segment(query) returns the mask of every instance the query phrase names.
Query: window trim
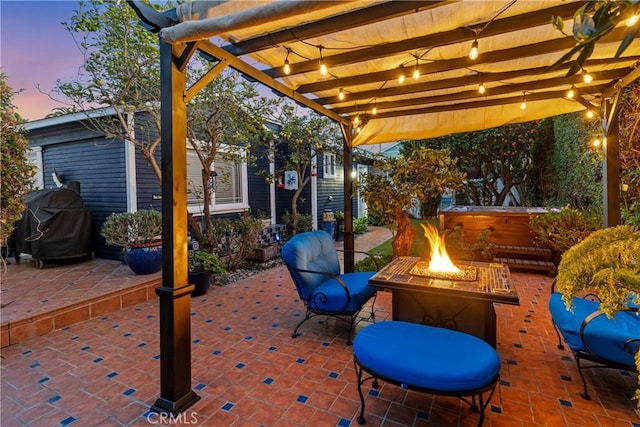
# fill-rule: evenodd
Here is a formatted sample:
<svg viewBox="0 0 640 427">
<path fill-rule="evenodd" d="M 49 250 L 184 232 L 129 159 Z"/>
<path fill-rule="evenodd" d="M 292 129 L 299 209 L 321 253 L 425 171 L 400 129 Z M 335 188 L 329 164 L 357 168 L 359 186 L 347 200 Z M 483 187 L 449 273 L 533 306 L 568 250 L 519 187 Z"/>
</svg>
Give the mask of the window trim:
<svg viewBox="0 0 640 427">
<path fill-rule="evenodd" d="M 337 176 L 337 164 L 336 157 L 335 153 L 323 152 L 323 178 L 335 179 Z"/>
<path fill-rule="evenodd" d="M 210 208 L 210 212 L 215 215 L 220 214 L 232 213 L 245 211 L 249 209 L 248 196 L 248 166 L 246 161 L 240 162 L 240 176 L 238 177 L 241 181 L 241 195 L 242 201 L 238 203 L 225 204 L 220 206 L 215 204 L 215 191 Z M 190 204 L 187 202 L 187 211 L 195 216 L 202 216 L 204 213 L 204 207 L 201 202 L 194 204 Z M 198 163 L 198 166 L 201 166 L 193 148 L 189 143 L 187 149 L 187 159 L 189 156 L 190 151 L 194 155 Z M 220 152 L 225 152 L 227 145 L 220 146 Z M 247 154 L 243 148 L 243 154 Z M 189 163 L 187 163 L 187 168 L 189 168 Z M 188 187 L 186 192 L 189 192 Z"/>
<path fill-rule="evenodd" d="M 36 172 L 33 177 L 33 190 L 39 190 L 44 189 L 44 172 L 43 165 L 42 146 L 34 146 L 28 148 L 26 155 L 28 163 L 32 165 Z"/>
</svg>

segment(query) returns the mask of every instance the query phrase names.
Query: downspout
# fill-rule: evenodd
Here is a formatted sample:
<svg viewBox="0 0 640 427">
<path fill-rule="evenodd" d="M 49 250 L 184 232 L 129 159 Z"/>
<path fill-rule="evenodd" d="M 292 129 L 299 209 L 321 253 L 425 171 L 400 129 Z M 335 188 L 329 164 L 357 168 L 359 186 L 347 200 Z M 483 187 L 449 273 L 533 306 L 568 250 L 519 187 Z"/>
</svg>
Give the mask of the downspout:
<svg viewBox="0 0 640 427">
<path fill-rule="evenodd" d="M 136 149 L 134 143 L 129 140 L 124 140 L 125 173 L 126 199 L 127 212 L 137 212 L 137 180 L 136 157 Z M 131 112 L 126 113 L 127 119 L 127 125 L 132 137 L 135 138 L 135 113 Z"/>
</svg>

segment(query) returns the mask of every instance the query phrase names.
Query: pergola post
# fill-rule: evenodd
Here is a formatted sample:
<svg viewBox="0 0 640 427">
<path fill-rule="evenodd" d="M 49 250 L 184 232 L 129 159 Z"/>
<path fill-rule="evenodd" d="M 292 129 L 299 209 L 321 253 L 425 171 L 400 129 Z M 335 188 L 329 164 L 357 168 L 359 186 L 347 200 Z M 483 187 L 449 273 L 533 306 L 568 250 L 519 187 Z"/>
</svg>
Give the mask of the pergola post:
<svg viewBox="0 0 640 427">
<path fill-rule="evenodd" d="M 179 54 L 174 55 L 174 47 L 161 40 L 160 47 L 161 118 L 162 122 L 161 135 L 163 255 L 162 286 L 156 289 L 160 306 L 160 396 L 150 409 L 162 413 L 176 414 L 184 411 L 201 398 L 191 389 L 191 378 L 190 299 L 194 286 L 187 283 L 187 242 L 186 153 L 186 106 L 184 98 L 186 87 L 185 72 L 177 67 Z"/>
<path fill-rule="evenodd" d="M 605 112 L 603 147 L 604 152 L 603 165 L 603 223 L 604 227 L 613 227 L 619 225 L 621 221 L 620 196 L 620 158 L 619 135 L 619 126 L 618 115 L 620 103 L 618 102 L 621 91 L 617 91 L 613 99 L 604 100 Z"/>
<path fill-rule="evenodd" d="M 344 192 L 344 236 L 343 240 L 344 244 L 344 273 L 354 272 L 354 255 L 355 246 L 353 228 L 353 188 L 352 165 L 352 149 L 351 145 L 352 141 L 351 132 L 351 128 L 341 125 L 341 129 L 344 137 L 343 152 L 343 178 Z"/>
</svg>

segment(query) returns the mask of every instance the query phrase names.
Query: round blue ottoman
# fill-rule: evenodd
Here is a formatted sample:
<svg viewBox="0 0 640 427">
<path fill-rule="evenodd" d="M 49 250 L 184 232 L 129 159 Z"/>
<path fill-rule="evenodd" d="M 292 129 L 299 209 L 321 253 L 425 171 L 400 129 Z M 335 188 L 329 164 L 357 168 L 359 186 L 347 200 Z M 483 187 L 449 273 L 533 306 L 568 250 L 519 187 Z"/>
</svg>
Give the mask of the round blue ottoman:
<svg viewBox="0 0 640 427">
<path fill-rule="evenodd" d="M 361 401 L 361 412 L 357 422 L 364 425 L 364 396 L 362 392 L 362 384 L 369 379 L 374 379 L 373 386 L 378 387 L 377 379 L 409 389 L 427 392 L 432 394 L 456 396 L 472 396 L 471 408 L 480 412 L 480 426 L 484 418 L 484 410 L 492 396 L 499 377 L 500 363 L 499 355 L 493 347 L 481 339 L 465 333 L 438 327 L 399 321 L 376 322 L 358 333 L 353 343 L 354 360 L 358 382 L 358 390 Z M 483 402 L 483 394 L 486 390 L 491 392 L 486 402 Z M 371 376 L 363 379 L 363 372 L 368 372 Z M 477 396 L 479 400 L 480 410 L 475 401 Z"/>
</svg>

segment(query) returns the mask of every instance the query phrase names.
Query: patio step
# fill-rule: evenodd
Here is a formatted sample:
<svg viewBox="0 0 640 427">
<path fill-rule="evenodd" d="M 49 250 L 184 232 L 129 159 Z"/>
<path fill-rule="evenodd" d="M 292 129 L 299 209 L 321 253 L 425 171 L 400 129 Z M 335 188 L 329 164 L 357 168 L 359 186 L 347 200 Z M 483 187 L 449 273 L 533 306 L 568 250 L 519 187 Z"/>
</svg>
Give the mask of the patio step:
<svg viewBox="0 0 640 427">
<path fill-rule="evenodd" d="M 529 257 L 538 257 L 543 260 L 550 261 L 552 256 L 552 252 L 550 248 L 531 246 L 507 245 L 495 245 L 495 253 L 499 255 L 504 254 L 514 254 L 525 255 Z"/>
<path fill-rule="evenodd" d="M 554 276 L 556 273 L 556 266 L 553 262 L 544 260 L 537 260 L 517 258 L 495 257 L 492 262 L 496 262 L 508 265 L 509 268 L 530 270 L 542 271 L 546 271 L 550 276 Z"/>
</svg>

